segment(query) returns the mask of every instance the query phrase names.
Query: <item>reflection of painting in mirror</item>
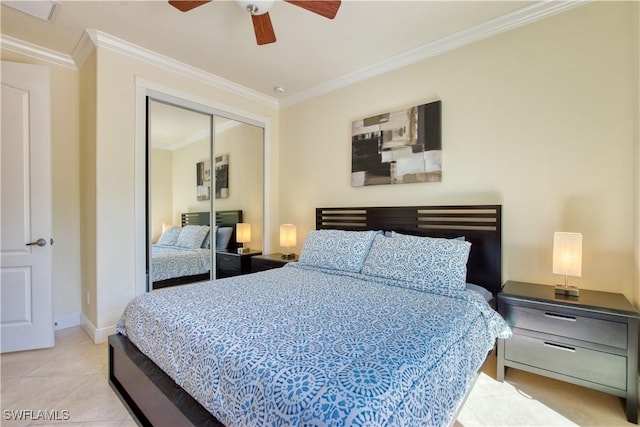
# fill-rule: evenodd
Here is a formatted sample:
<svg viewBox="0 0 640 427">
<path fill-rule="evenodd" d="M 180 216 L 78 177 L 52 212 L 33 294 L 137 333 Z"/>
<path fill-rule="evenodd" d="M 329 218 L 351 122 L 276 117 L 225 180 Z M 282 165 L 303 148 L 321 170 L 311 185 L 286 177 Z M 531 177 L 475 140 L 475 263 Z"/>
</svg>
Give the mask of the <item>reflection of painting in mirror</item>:
<svg viewBox="0 0 640 427">
<path fill-rule="evenodd" d="M 211 182 L 211 164 L 210 160 L 206 160 L 197 163 L 196 167 L 197 171 L 197 201 L 203 201 L 210 200 Z"/>
<path fill-rule="evenodd" d="M 218 156 L 215 157 L 215 195 L 216 199 L 225 198 L 229 198 L 229 154 Z"/>
</svg>

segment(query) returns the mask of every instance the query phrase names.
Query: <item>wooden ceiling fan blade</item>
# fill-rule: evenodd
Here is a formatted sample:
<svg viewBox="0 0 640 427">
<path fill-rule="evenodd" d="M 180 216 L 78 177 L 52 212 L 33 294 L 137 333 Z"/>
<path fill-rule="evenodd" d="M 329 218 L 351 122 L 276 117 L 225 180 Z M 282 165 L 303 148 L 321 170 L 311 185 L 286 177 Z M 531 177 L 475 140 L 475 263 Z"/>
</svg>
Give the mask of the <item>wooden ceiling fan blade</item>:
<svg viewBox="0 0 640 427">
<path fill-rule="evenodd" d="M 334 19 L 341 5 L 341 1 L 337 0 L 284 0 L 288 3 L 293 4 L 304 9 L 320 15 L 325 17 L 329 19 Z"/>
<path fill-rule="evenodd" d="M 169 4 L 181 11 L 186 12 L 209 2 L 213 0 L 201 0 L 197 1 L 183 0 L 169 0 Z"/>
<path fill-rule="evenodd" d="M 276 41 L 275 33 L 268 12 L 260 15 L 251 15 L 256 39 L 258 45 L 262 45 L 272 43 Z"/>
</svg>

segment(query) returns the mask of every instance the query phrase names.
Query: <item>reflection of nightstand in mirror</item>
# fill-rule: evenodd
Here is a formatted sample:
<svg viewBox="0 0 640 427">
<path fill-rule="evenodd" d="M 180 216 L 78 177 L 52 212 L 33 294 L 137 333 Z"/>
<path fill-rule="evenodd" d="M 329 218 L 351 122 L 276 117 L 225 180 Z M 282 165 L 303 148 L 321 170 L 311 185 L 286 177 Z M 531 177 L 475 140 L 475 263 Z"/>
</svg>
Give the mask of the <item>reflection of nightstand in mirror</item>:
<svg viewBox="0 0 640 427">
<path fill-rule="evenodd" d="M 251 261 L 252 257 L 261 254 L 261 251 L 252 250 L 243 254 L 239 254 L 234 252 L 222 251 L 216 251 L 216 278 L 221 278 L 250 273 L 252 266 Z"/>
<path fill-rule="evenodd" d="M 281 253 L 274 253 L 272 254 L 259 255 L 252 257 L 251 262 L 252 264 L 251 271 L 255 272 L 267 270 L 275 268 L 279 268 L 290 262 L 294 262 L 298 260 L 297 256 L 292 259 L 283 259 Z"/>
</svg>

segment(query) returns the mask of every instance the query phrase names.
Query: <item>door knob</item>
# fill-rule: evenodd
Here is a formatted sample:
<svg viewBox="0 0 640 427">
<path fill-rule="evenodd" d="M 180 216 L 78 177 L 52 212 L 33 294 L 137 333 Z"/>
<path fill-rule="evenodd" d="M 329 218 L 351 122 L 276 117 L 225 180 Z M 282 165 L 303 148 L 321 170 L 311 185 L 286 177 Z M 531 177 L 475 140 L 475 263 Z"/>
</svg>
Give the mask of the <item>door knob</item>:
<svg viewBox="0 0 640 427">
<path fill-rule="evenodd" d="M 41 247 L 46 245 L 46 240 L 42 238 L 41 238 L 36 241 L 25 244 L 28 246 L 32 245 L 36 245 Z"/>
</svg>

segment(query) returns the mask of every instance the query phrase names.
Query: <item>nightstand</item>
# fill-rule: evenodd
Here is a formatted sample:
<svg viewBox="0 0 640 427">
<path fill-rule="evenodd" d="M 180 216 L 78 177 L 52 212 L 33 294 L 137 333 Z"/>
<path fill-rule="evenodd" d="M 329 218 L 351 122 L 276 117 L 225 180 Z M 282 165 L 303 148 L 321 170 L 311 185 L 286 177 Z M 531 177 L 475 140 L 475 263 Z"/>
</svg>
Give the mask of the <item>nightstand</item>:
<svg viewBox="0 0 640 427">
<path fill-rule="evenodd" d="M 554 294 L 554 286 L 508 281 L 497 296 L 498 310 L 513 330 L 512 339 L 498 339 L 497 380 L 504 381 L 506 367 L 512 367 L 616 395 L 626 399 L 626 414 L 629 421 L 638 424 L 638 394 L 637 390 L 638 356 L 638 323 L 640 315 L 631 303 L 621 294 L 584 290 L 580 290 L 579 298 Z"/>
<path fill-rule="evenodd" d="M 252 272 L 255 272 L 267 270 L 275 268 L 279 268 L 290 262 L 294 262 L 298 260 L 297 256 L 292 259 L 281 259 L 282 253 L 274 253 L 270 254 L 260 255 L 253 257 L 251 261 L 252 265 Z"/>
<path fill-rule="evenodd" d="M 251 273 L 251 258 L 262 253 L 259 251 L 255 251 L 253 250 L 247 253 L 239 254 L 234 252 L 222 251 L 216 251 L 216 278 L 221 278 Z"/>
</svg>

